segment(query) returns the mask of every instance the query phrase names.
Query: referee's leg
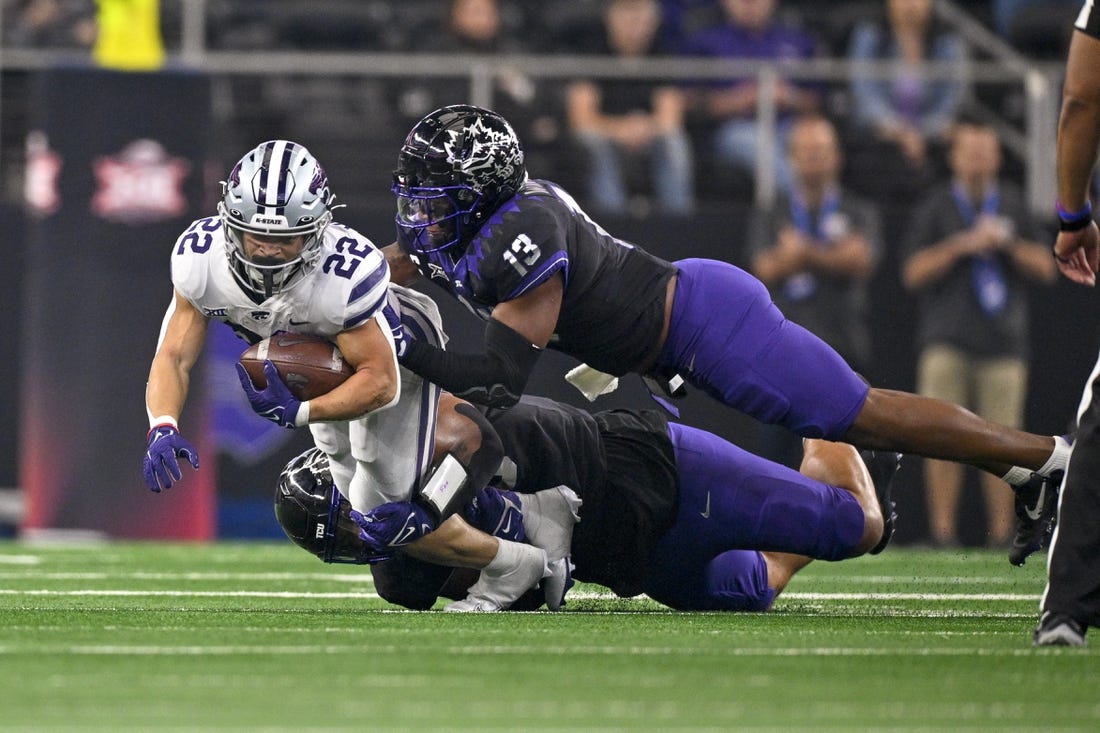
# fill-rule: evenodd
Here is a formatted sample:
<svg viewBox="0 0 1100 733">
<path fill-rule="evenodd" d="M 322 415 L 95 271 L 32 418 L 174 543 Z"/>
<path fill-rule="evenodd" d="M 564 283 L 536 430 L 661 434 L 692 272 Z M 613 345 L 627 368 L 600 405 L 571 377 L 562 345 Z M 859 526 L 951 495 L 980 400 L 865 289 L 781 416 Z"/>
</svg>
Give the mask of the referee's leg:
<svg viewBox="0 0 1100 733">
<path fill-rule="evenodd" d="M 1035 639 L 1036 643 L 1074 643 L 1075 632 L 1079 631 L 1081 644 L 1088 626 L 1100 625 L 1100 541 L 1100 398 L 1100 360 L 1087 382 L 1082 402 L 1076 439 L 1059 500 L 1058 519 L 1048 558 L 1048 582 L 1041 602 L 1042 618 Z M 1046 634 L 1065 619 L 1070 620 L 1063 632 Z"/>
</svg>

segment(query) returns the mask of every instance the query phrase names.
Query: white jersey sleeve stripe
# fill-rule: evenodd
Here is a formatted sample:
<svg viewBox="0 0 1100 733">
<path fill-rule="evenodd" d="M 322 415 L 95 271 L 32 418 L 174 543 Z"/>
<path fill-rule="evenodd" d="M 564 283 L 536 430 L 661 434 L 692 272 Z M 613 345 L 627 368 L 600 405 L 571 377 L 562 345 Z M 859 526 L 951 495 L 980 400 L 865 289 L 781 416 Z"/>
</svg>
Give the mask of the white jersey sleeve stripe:
<svg viewBox="0 0 1100 733">
<path fill-rule="evenodd" d="M 384 258 L 380 251 L 374 250 L 361 263 L 370 266 L 365 276 L 352 287 L 347 296 L 347 301 L 344 308 L 344 329 L 349 329 L 365 321 L 379 310 L 386 300 L 389 283 L 389 271 Z"/>
<path fill-rule="evenodd" d="M 367 320 L 377 313 L 379 309 L 384 303 L 387 297 L 384 290 L 378 300 L 368 303 L 366 307 L 355 315 L 350 316 L 344 320 L 342 330 L 348 330 L 358 325 Z"/>
<path fill-rule="evenodd" d="M 370 296 L 369 300 L 377 300 L 379 292 L 384 292 L 388 283 L 388 269 L 384 266 L 377 266 L 371 270 L 371 272 L 353 287 L 348 297 L 348 306 L 365 296 Z"/>
<path fill-rule="evenodd" d="M 353 286 L 348 294 L 348 301 L 344 306 L 344 328 L 348 329 L 358 325 L 375 314 L 385 303 L 387 289 L 389 285 L 389 270 L 382 252 L 374 250 L 362 260 L 362 264 L 367 265 L 368 269 L 362 279 Z"/>
<path fill-rule="evenodd" d="M 1095 37 L 1100 38 L 1100 18 L 1094 11 L 1094 0 L 1086 0 L 1076 20 L 1075 25 L 1077 29 Z"/>
</svg>

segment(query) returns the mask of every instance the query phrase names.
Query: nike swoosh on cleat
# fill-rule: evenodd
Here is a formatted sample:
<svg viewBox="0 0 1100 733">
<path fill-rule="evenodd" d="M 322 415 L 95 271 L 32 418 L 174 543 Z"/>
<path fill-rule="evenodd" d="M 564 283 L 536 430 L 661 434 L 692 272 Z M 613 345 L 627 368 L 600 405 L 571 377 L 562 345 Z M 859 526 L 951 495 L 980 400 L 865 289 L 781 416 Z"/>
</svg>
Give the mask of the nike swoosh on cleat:
<svg viewBox="0 0 1100 733">
<path fill-rule="evenodd" d="M 704 511 L 699 514 L 705 519 L 710 519 L 710 504 L 711 498 L 709 490 L 706 497 L 706 503 Z"/>
<path fill-rule="evenodd" d="M 1044 482 L 1041 488 L 1034 507 L 1025 507 L 1025 512 L 1028 518 L 1034 521 L 1041 518 L 1047 487 L 1046 482 Z"/>
</svg>

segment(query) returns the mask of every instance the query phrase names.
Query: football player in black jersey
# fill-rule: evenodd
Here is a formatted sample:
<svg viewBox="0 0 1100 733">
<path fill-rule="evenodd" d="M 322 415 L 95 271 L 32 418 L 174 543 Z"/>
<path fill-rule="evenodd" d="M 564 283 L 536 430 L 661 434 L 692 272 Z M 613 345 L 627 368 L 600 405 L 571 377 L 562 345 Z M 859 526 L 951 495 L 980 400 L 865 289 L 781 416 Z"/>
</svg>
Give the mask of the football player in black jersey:
<svg viewBox="0 0 1100 733">
<path fill-rule="evenodd" d="M 883 504 L 889 505 L 889 484 L 898 465 L 898 454 L 866 455 L 867 464 L 851 445 L 807 439 L 801 473 L 753 455 L 705 431 L 670 422 L 659 410 L 611 410 L 594 414 L 542 398 L 526 397 L 509 410 L 488 410 L 487 417 L 502 439 L 506 460 L 494 487 L 483 490 L 465 517 L 480 530 L 520 541 L 527 517 L 508 528 L 507 515 L 535 496 L 562 486 L 574 487 L 582 500 L 570 547 L 575 579 L 601 584 L 624 598 L 644 593 L 671 607 L 684 610 L 765 611 L 794 574 L 813 559 L 840 560 L 879 550 L 884 546 Z M 377 590 L 385 600 L 414 609 L 429 609 L 440 596 L 463 599 L 474 576 L 466 571 L 426 564 L 399 552 L 386 561 L 372 565 Z M 314 532 L 300 532 L 300 507 L 317 506 L 305 514 L 316 515 L 328 511 L 330 489 L 314 474 L 302 476 L 297 459 L 287 467 L 276 495 L 277 517 L 298 544 L 322 556 Z M 336 527 L 334 539 L 347 561 L 365 556 L 354 523 Z M 491 585 L 482 588 L 446 610 L 502 610 Z M 545 599 L 551 607 L 560 607 L 565 581 L 552 592 L 547 583 L 512 608 L 536 608 Z M 446 445 L 455 421 L 438 424 L 436 440 Z M 296 511 L 284 510 L 289 497 Z M 523 492 L 521 500 L 510 489 Z"/>
<path fill-rule="evenodd" d="M 668 263 L 602 230 L 556 183 L 528 178 L 520 143 L 509 123 L 493 111 L 459 104 L 430 112 L 411 130 L 399 154 L 393 185 L 397 203 L 397 242 L 385 248 L 393 281 L 405 284 L 422 275 L 452 294 L 487 322 L 482 353 L 450 352 L 410 338 L 398 356 L 406 367 L 459 396 L 481 404 L 504 407 L 516 403 L 542 348 L 556 348 L 611 376 L 636 373 L 666 380 L 679 377 L 725 403 L 768 423 L 779 424 L 804 437 L 841 441 L 872 450 L 894 451 L 968 463 L 1000 476 L 1015 488 L 1024 485 L 1035 471 L 1044 477 L 1065 468 L 1070 448 L 1064 438 L 1031 434 L 992 423 L 959 406 L 905 392 L 870 387 L 831 347 L 782 315 L 759 280 L 729 263 L 695 258 Z"/>
</svg>

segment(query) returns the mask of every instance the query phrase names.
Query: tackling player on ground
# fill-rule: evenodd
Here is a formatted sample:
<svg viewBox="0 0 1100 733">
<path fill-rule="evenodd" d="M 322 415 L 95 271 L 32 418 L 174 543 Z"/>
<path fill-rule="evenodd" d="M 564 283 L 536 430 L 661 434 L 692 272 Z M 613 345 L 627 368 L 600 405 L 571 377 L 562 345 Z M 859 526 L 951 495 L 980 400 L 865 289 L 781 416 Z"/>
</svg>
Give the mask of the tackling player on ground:
<svg viewBox="0 0 1100 733">
<path fill-rule="evenodd" d="M 807 439 L 801 473 L 748 453 L 707 432 L 671 422 L 659 410 L 611 410 L 595 414 L 540 398 L 526 397 L 509 410 L 489 410 L 487 415 L 504 442 L 506 470 L 493 487 L 483 490 L 466 516 L 482 530 L 521 539 L 514 529 L 532 526 L 528 520 L 508 522 L 531 504 L 531 499 L 573 487 L 582 500 L 570 547 L 575 579 L 602 584 L 624 598 L 644 593 L 669 606 L 684 610 L 767 611 L 792 576 L 813 559 L 838 560 L 881 551 L 890 539 L 882 514 L 892 512 L 888 486 L 898 466 L 898 454 L 865 452 L 863 459 L 851 445 Z M 275 495 L 276 514 L 290 538 L 319 557 L 335 554 L 352 563 L 363 546 L 354 523 L 339 520 L 339 499 L 318 461 L 307 454 L 286 467 Z M 429 609 L 440 595 L 460 599 L 445 610 L 502 611 L 502 589 L 482 578 L 475 584 L 460 571 L 428 565 L 396 552 L 391 560 L 372 565 L 377 590 L 385 600 L 414 609 Z M 519 608 L 536 608 L 543 597 L 551 608 L 559 608 L 566 585 L 557 584 L 520 601 Z M 438 439 L 445 443 L 455 421 L 438 425 Z M 316 523 L 335 528 L 317 540 Z"/>
</svg>

